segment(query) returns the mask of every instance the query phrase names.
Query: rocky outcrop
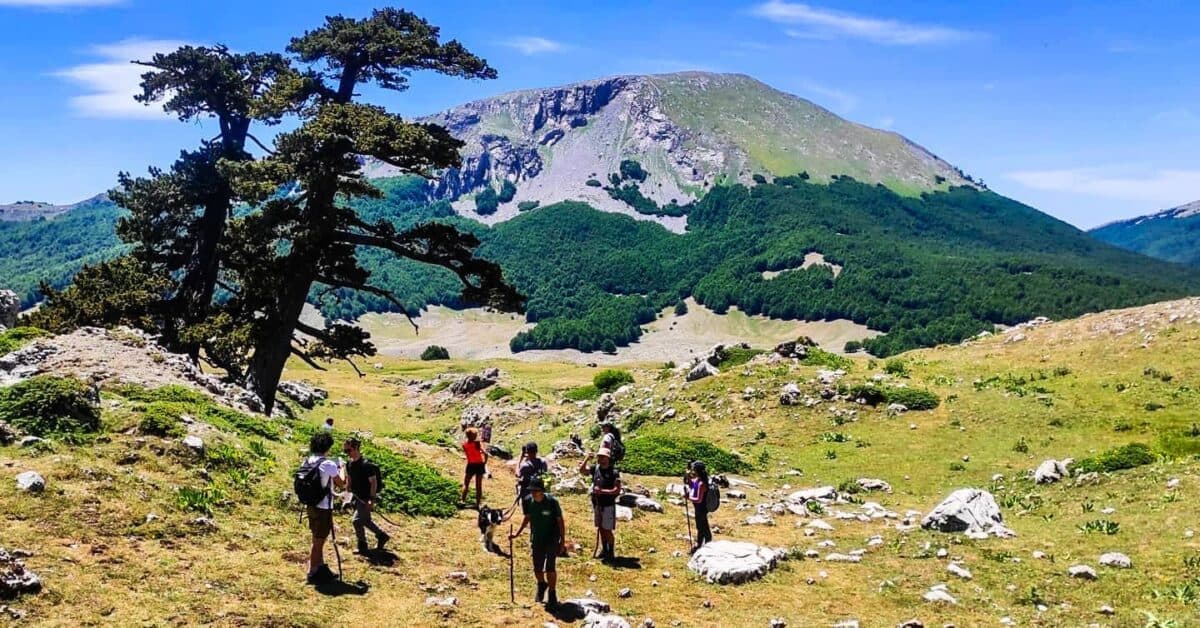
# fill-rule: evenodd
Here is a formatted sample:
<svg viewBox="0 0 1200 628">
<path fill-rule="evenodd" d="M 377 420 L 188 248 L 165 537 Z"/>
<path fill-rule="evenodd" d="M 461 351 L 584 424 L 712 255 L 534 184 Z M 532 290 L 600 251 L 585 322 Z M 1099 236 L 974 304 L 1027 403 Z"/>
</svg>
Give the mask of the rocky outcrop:
<svg viewBox="0 0 1200 628">
<path fill-rule="evenodd" d="M 739 584 L 760 578 L 776 566 L 784 556 L 780 551 L 746 542 L 721 540 L 708 543 L 697 550 L 688 561 L 688 568 L 710 583 L 719 584 Z"/>
<path fill-rule="evenodd" d="M 1068 466 L 1073 460 L 1069 458 L 1061 461 L 1049 459 L 1040 464 L 1033 474 L 1035 482 L 1041 484 L 1054 483 L 1068 476 Z"/>
<path fill-rule="evenodd" d="M 19 296 L 14 292 L 10 290 L 0 290 L 0 330 L 15 327 L 20 311 L 21 302 Z"/>
<path fill-rule="evenodd" d="M 278 391 L 285 396 L 294 401 L 302 407 L 306 409 L 313 409 L 318 403 L 327 399 L 328 395 L 327 391 L 310 385 L 303 382 L 291 381 L 281 381 L 278 387 Z"/>
<path fill-rule="evenodd" d="M 16 598 L 22 595 L 35 594 L 41 591 L 42 585 L 40 577 L 33 572 L 25 568 L 23 558 L 30 556 L 30 552 L 19 550 L 7 550 L 0 547 L 0 600 L 7 600 Z"/>
<path fill-rule="evenodd" d="M 949 532 L 964 532 L 974 538 L 985 538 L 989 536 L 1012 537 L 1016 534 L 1003 525 L 1003 517 L 999 507 L 991 493 L 979 489 L 965 488 L 954 491 L 922 520 L 922 528 Z"/>
<path fill-rule="evenodd" d="M 473 374 L 465 376 L 454 382 L 449 387 L 450 392 L 459 396 L 467 396 L 491 386 L 496 383 L 496 376 L 486 370 L 481 374 Z"/>
</svg>

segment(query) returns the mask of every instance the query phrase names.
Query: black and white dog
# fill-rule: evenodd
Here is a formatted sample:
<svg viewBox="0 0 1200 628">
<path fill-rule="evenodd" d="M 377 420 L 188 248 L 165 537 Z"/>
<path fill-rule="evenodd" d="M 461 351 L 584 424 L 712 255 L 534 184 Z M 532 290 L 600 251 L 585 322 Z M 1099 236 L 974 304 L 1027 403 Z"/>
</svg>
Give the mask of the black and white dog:
<svg viewBox="0 0 1200 628">
<path fill-rule="evenodd" d="M 499 526 L 504 520 L 504 515 L 503 511 L 485 506 L 482 506 L 478 513 L 478 518 L 477 522 L 480 530 L 480 537 L 481 543 L 485 551 L 496 553 L 503 553 L 499 546 L 495 544 L 493 538 Z"/>
</svg>

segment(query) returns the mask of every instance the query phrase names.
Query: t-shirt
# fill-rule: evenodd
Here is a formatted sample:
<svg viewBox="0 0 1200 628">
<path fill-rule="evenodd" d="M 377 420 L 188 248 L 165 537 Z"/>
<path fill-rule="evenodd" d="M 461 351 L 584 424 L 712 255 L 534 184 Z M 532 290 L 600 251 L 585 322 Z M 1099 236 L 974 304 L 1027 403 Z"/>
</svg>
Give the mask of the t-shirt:
<svg viewBox="0 0 1200 628">
<path fill-rule="evenodd" d="M 462 445 L 466 455 L 467 462 L 471 464 L 477 464 L 484 463 L 484 456 L 481 444 L 477 441 L 472 441 L 468 440 L 463 442 Z"/>
<path fill-rule="evenodd" d="M 326 489 L 326 496 L 316 506 L 317 509 L 324 510 L 332 510 L 331 487 L 332 478 L 338 475 L 339 469 L 337 462 L 334 460 L 315 455 L 311 455 L 307 458 L 306 463 L 311 464 L 321 460 L 319 466 L 320 478 L 322 486 Z"/>
<path fill-rule="evenodd" d="M 611 464 L 605 469 L 598 464 L 591 465 L 591 471 L 593 487 L 598 487 L 604 489 L 610 489 L 615 488 L 620 476 L 615 466 Z M 597 495 L 593 494 L 593 499 L 596 504 L 600 506 L 611 506 L 616 504 L 617 499 L 617 495 Z"/>
<path fill-rule="evenodd" d="M 539 458 L 522 460 L 518 468 L 519 486 L 524 494 L 531 480 L 538 475 L 546 472 L 547 466 L 545 462 Z"/>
<path fill-rule="evenodd" d="M 558 521 L 562 516 L 562 511 L 559 503 L 552 495 L 545 494 L 542 501 L 538 502 L 531 495 L 522 499 L 522 511 L 529 521 L 531 538 L 531 543 L 536 546 L 543 547 L 549 545 L 557 545 L 559 541 L 559 532 Z"/>
<path fill-rule="evenodd" d="M 687 480 L 689 497 L 688 498 L 695 503 L 704 503 L 704 493 L 707 489 L 705 483 L 698 477 Z"/>
<path fill-rule="evenodd" d="M 368 461 L 363 456 L 358 459 L 350 461 L 347 465 L 347 472 L 350 484 L 351 492 L 360 499 L 365 500 L 371 499 L 370 478 L 375 476 L 378 472 L 378 468 L 375 464 Z"/>
<path fill-rule="evenodd" d="M 610 432 L 604 434 L 601 441 L 600 448 L 607 448 L 611 451 L 616 441 L 616 437 L 614 433 Z"/>
<path fill-rule="evenodd" d="M 492 427 L 489 423 L 489 425 L 485 425 L 481 428 L 480 433 L 481 440 L 484 442 L 490 442 L 492 435 Z"/>
</svg>

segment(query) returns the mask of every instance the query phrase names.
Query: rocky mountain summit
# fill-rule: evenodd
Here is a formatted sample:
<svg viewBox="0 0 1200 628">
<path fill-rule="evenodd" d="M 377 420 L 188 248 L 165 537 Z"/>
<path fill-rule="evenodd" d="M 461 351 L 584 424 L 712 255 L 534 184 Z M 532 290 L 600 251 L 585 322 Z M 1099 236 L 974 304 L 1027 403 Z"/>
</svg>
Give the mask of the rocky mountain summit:
<svg viewBox="0 0 1200 628">
<path fill-rule="evenodd" d="M 462 167 L 443 174 L 432 190 L 434 197 L 454 200 L 457 211 L 476 217 L 471 197 L 489 186 L 498 191 L 506 180 L 517 190 L 495 213 L 482 217 L 485 222 L 502 221 L 517 215 L 521 204 L 579 200 L 603 210 L 656 221 L 679 233 L 686 222 L 685 216 L 650 216 L 611 196 L 605 188 L 623 160 L 636 160 L 647 175 L 637 185 L 644 196 L 660 206 L 688 203 L 713 185 L 734 182 L 752 184 L 754 175 L 779 176 L 807 172 L 814 180 L 826 181 L 835 175 L 849 175 L 864 182 L 881 183 L 903 192 L 968 183 L 959 170 L 901 135 L 852 123 L 811 102 L 783 92 L 744 75 L 685 72 L 675 74 L 618 76 L 551 88 L 518 91 L 462 105 L 424 119 L 445 126 L 465 143 Z M 388 175 L 387 168 L 375 166 L 368 170 L 374 177 Z"/>
</svg>

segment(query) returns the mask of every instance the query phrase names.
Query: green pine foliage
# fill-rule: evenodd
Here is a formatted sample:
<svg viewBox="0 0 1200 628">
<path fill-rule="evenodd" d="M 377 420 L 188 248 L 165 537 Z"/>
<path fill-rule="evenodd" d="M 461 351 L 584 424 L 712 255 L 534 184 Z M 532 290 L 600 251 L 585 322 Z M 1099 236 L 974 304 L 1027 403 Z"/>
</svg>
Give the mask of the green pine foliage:
<svg viewBox="0 0 1200 628">
<path fill-rule="evenodd" d="M 682 476 L 691 461 L 702 460 L 710 473 L 742 472 L 749 469 L 749 465 L 734 454 L 703 440 L 683 437 L 668 437 L 647 435 L 628 439 L 626 443 L 626 456 L 621 465 L 622 471 L 640 475 L 673 476 Z"/>
<path fill-rule="evenodd" d="M 505 179 L 502 184 L 500 192 L 498 194 L 497 198 L 500 203 L 508 203 L 514 199 L 517 189 L 515 185 L 512 181 Z"/>
<path fill-rule="evenodd" d="M 451 359 L 447 349 L 438 345 L 430 345 L 421 353 L 420 358 L 423 361 L 446 360 Z"/>
<path fill-rule="evenodd" d="M 94 433 L 100 430 L 100 410 L 97 396 L 88 385 L 76 379 L 43 375 L 39 375 L 0 390 L 0 419 L 29 434 L 40 437 L 75 434 Z"/>
<path fill-rule="evenodd" d="M 518 203 L 517 208 L 519 212 L 523 212 L 530 211 L 537 208 L 540 204 L 539 201 L 531 200 L 526 200 Z"/>
<path fill-rule="evenodd" d="M 490 215 L 496 212 L 500 202 L 498 194 L 492 188 L 488 187 L 476 194 L 474 199 L 476 212 L 480 215 Z"/>
<path fill-rule="evenodd" d="M 596 374 L 593 378 L 593 386 L 601 392 L 611 392 L 626 384 L 633 384 L 634 378 L 630 372 L 619 369 L 606 369 Z"/>
</svg>

